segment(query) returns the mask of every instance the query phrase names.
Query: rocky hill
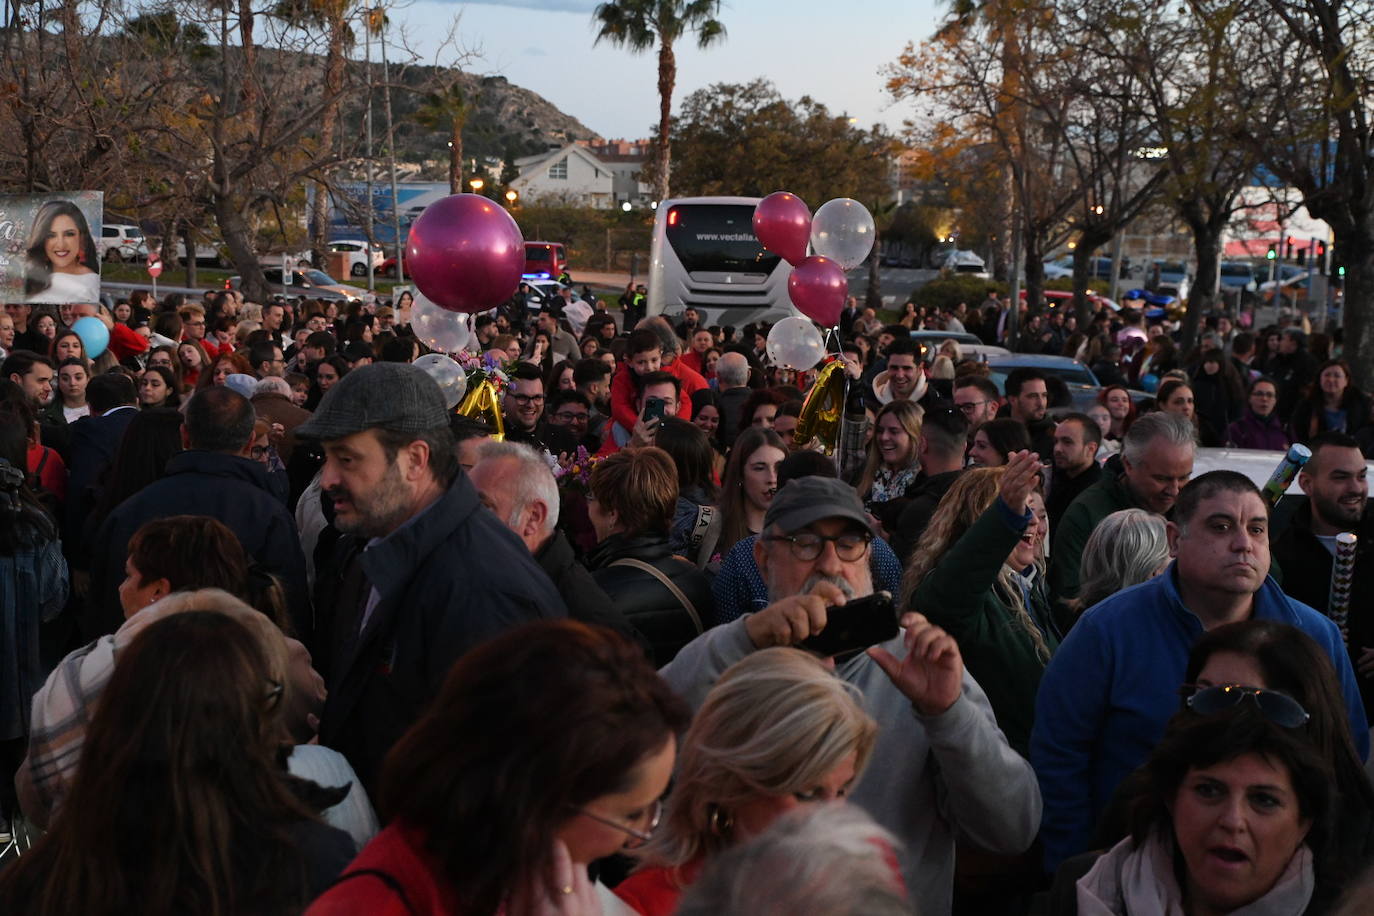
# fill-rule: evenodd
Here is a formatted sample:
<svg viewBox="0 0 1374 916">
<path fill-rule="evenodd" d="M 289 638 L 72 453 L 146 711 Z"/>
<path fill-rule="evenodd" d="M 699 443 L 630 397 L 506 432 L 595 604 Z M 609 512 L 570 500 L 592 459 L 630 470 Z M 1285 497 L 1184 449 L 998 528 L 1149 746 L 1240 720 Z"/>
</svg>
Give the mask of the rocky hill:
<svg viewBox="0 0 1374 916">
<path fill-rule="evenodd" d="M 534 92 L 513 84 L 503 76 L 482 76 L 463 74 L 459 78 L 475 108 L 463 130 L 465 159 L 511 160 L 575 140 L 599 140 L 599 135 Z M 447 162 L 447 131 L 425 129 L 416 121 L 416 112 L 423 106 L 425 94 L 450 77 L 431 67 L 411 67 L 394 76 L 404 88 L 393 88 L 392 101 L 398 159 L 412 164 Z M 364 129 L 363 93 L 358 94 L 359 104 L 349 106 L 346 118 L 354 136 L 361 136 Z M 374 90 L 374 141 L 380 150 L 384 127 L 381 90 Z M 366 75 L 361 64 L 353 78 L 365 83 Z M 374 65 L 374 84 L 381 84 L 380 65 Z M 442 179 L 446 173 L 441 172 L 430 177 Z"/>
</svg>

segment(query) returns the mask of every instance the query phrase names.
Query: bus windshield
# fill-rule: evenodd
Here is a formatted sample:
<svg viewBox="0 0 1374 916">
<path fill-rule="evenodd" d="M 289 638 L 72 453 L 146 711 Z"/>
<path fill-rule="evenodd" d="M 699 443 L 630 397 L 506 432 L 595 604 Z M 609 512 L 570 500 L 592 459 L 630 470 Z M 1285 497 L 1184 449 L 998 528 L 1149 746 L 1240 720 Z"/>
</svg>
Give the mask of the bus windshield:
<svg viewBox="0 0 1374 916">
<path fill-rule="evenodd" d="M 770 275 L 780 261 L 780 257 L 763 249 L 754 234 L 752 226 L 754 205 L 727 205 L 679 204 L 668 213 L 664 236 L 687 272 L 755 273 Z"/>
</svg>

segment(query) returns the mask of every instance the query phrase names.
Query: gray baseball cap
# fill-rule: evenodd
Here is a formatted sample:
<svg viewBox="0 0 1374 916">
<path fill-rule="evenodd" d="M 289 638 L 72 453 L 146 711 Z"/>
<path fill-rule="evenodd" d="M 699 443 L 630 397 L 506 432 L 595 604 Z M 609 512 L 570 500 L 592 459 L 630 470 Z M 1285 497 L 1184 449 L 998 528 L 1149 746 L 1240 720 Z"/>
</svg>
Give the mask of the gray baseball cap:
<svg viewBox="0 0 1374 916">
<path fill-rule="evenodd" d="M 839 479 L 815 476 L 795 478 L 785 484 L 774 496 L 765 513 L 764 522 L 765 531 L 775 526 L 785 533 L 795 532 L 817 521 L 835 518 L 853 521 L 869 533 L 873 533 L 862 503 L 853 487 Z"/>
<path fill-rule="evenodd" d="M 327 391 L 311 418 L 295 430 L 296 436 L 328 441 L 340 439 L 368 429 L 378 428 L 405 433 L 422 433 L 438 428 L 447 428 L 449 420 L 444 397 L 437 383 L 421 369 L 410 364 L 382 362 L 361 367 L 347 373 Z"/>
</svg>

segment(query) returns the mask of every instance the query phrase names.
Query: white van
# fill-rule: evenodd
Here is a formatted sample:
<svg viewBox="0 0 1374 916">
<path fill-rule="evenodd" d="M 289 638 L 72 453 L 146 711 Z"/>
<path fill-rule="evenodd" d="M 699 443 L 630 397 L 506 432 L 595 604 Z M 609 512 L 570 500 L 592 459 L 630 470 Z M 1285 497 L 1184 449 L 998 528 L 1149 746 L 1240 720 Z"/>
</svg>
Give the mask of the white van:
<svg viewBox="0 0 1374 916">
<path fill-rule="evenodd" d="M 138 226 L 127 224 L 103 224 L 99 241 L 99 254 L 103 260 L 114 262 L 133 260 L 140 260 L 147 257 L 148 251 L 146 240 L 142 231 Z"/>
</svg>

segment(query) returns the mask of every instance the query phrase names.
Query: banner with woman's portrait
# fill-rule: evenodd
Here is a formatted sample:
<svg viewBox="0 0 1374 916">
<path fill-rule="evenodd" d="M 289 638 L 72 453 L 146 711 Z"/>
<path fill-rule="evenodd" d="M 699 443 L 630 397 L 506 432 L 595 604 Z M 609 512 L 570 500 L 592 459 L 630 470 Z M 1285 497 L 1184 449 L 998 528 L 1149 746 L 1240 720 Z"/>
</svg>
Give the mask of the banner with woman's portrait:
<svg viewBox="0 0 1374 916">
<path fill-rule="evenodd" d="M 101 261 L 98 243 L 103 217 L 103 193 L 99 191 L 77 191 L 35 195 L 0 195 L 0 301 L 36 304 L 64 304 L 99 302 Z"/>
</svg>

